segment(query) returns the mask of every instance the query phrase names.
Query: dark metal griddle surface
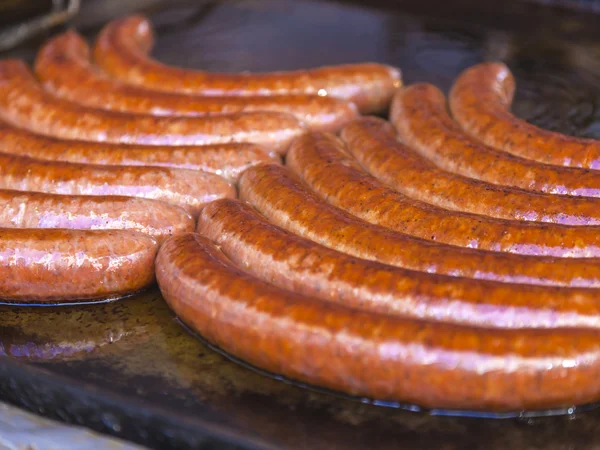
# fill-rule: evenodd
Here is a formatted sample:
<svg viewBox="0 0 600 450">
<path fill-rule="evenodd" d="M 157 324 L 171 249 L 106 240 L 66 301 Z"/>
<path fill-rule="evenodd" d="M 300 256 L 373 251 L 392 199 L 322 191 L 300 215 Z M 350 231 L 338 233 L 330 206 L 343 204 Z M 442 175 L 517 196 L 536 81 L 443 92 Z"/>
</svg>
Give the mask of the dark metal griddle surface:
<svg viewBox="0 0 600 450">
<path fill-rule="evenodd" d="M 364 404 L 354 400 L 308 390 L 266 377 L 232 362 L 205 346 L 181 327 L 155 290 L 112 304 L 48 308 L 0 307 L 0 398 L 58 419 L 81 424 L 157 448 L 234 448 L 345 449 L 379 448 L 428 449 L 591 449 L 600 447 L 600 410 L 559 417 L 501 420 L 436 416 Z M 223 2 L 214 6 L 175 7 L 153 15 L 159 33 L 155 56 L 171 64 L 222 71 L 279 70 L 370 60 L 401 66 L 405 82 L 428 81 L 447 90 L 459 71 L 482 60 L 503 60 L 509 64 L 519 80 L 515 113 L 539 125 L 575 135 L 600 138 L 600 50 L 596 16 L 511 2 L 454 2 L 452 10 L 443 2 L 396 1 L 392 7 L 377 1 L 368 7 L 349 4 L 287 0 Z M 98 30 L 91 16 L 79 19 L 80 29 L 90 37 Z M 1 56 L 32 58 L 35 46 L 31 45 Z"/>
</svg>

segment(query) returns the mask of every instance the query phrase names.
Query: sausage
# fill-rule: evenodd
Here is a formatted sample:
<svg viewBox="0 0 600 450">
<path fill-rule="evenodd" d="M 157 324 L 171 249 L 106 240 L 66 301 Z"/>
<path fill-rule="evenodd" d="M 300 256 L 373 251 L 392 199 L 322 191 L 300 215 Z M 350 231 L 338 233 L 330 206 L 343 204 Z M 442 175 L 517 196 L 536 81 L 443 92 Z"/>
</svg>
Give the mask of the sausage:
<svg viewBox="0 0 600 450">
<path fill-rule="evenodd" d="M 108 23 L 99 35 L 94 50 L 95 62 L 108 73 L 120 80 L 154 90 L 206 95 L 229 96 L 310 95 L 330 96 L 354 103 L 362 114 L 386 111 L 394 91 L 402 83 L 399 69 L 384 65 L 371 63 L 343 65 L 285 72 L 257 73 L 215 73 L 185 69 L 165 65 L 147 57 L 154 41 L 151 23 L 144 16 L 134 15 Z"/>
<path fill-rule="evenodd" d="M 0 228 L 0 301 L 27 303 L 69 302 L 84 300 L 118 298 L 144 289 L 154 281 L 154 260 L 157 250 L 157 242 L 150 236 L 138 232 L 126 230 L 79 230 L 57 229 L 22 229 Z"/>
<path fill-rule="evenodd" d="M 57 228 L 80 229 L 125 229 L 142 232 L 153 237 L 160 243 L 170 235 L 194 230 L 195 220 L 180 207 L 157 201 L 131 197 L 107 196 L 59 195 L 36 192 L 26 192 L 0 189 L 0 228 Z"/>
<path fill-rule="evenodd" d="M 279 156 L 254 144 L 244 143 L 233 143 L 196 146 L 177 146 L 127 145 L 56 139 L 51 137 L 35 134 L 23 129 L 16 128 L 0 121 L 0 152 L 32 157 L 37 159 L 101 165 L 156 166 L 182 169 L 199 170 L 218 175 L 233 183 L 237 182 L 241 172 L 250 166 L 266 162 L 282 161 Z"/>
<path fill-rule="evenodd" d="M 236 196 L 236 188 L 223 179 L 215 175 L 196 171 L 158 167 L 110 166 L 92 165 L 39 160 L 27 157 L 0 153 L 0 189 L 11 189 L 25 191 L 33 191 L 69 195 L 118 195 L 159 200 L 182 207 L 195 217 L 202 206 L 206 203 L 219 198 Z"/>
<path fill-rule="evenodd" d="M 491 62 L 476 65 L 464 71 L 455 82 L 450 93 L 449 102 L 452 114 L 462 128 L 476 138 L 488 145 L 515 155 L 548 164 L 593 169 L 600 169 L 600 141 L 592 139 L 583 139 L 541 129 L 522 120 L 509 113 L 515 90 L 515 80 L 508 67 L 501 63 Z"/>
<path fill-rule="evenodd" d="M 289 169 L 280 165 L 261 165 L 246 170 L 241 176 L 239 186 L 240 198 L 248 202 L 275 224 L 310 240 L 353 256 L 418 271 L 481 279 L 518 283 L 579 287 L 600 287 L 600 259 L 557 258 L 528 256 L 508 253 L 501 253 L 451 246 L 417 238 L 368 223 L 329 204 L 320 198 Z"/>
<path fill-rule="evenodd" d="M 331 304 L 281 289 L 248 275 L 224 256 L 210 241 L 198 234 L 184 234 L 170 238 L 161 248 L 156 261 L 158 284 L 167 303 L 180 319 L 214 345 L 262 369 L 304 382 L 364 397 L 397 401 L 437 408 L 507 411 L 564 407 L 597 401 L 600 397 L 600 333 L 594 330 L 560 328 L 551 330 L 511 330 L 481 329 L 431 322 L 388 317 Z"/>
<path fill-rule="evenodd" d="M 60 97 L 95 108 L 134 113 L 150 114 L 160 116 L 198 116 L 255 111 L 272 111 L 293 114 L 312 130 L 335 131 L 358 114 L 354 104 L 330 96 L 303 95 L 239 97 L 225 96 L 195 96 L 184 94 L 160 92 L 125 84 L 109 78 L 90 63 L 90 50 L 86 42 L 75 31 L 69 31 L 48 41 L 39 52 L 36 60 L 35 71 L 45 88 Z"/>
<path fill-rule="evenodd" d="M 250 112 L 201 117 L 163 117 L 129 114 L 90 108 L 58 98 L 42 89 L 23 62 L 18 60 L 1 60 L 0 65 L 0 118 L 16 126 L 39 133 L 60 138 L 126 144 L 167 145 L 198 145 L 234 142 L 249 142 L 261 145 L 271 151 L 284 152 L 292 138 L 303 132 L 303 125 L 291 114 L 271 112 Z"/>
<path fill-rule="evenodd" d="M 469 177 L 495 184 L 510 186 L 543 193 L 593 197 L 600 197 L 600 173 L 586 169 L 554 166 L 525 159 L 488 147 L 466 134 L 456 122 L 452 120 L 446 109 L 446 99 L 443 93 L 431 84 L 419 83 L 400 90 L 395 95 L 390 113 L 390 119 L 398 131 L 398 138 L 443 169 Z"/>
<path fill-rule="evenodd" d="M 288 290 L 350 307 L 384 314 L 490 328 L 537 328 L 582 327 L 600 328 L 600 299 L 595 289 L 574 289 L 501 283 L 445 276 L 408 270 L 361 259 L 335 251 L 286 231 L 270 223 L 249 206 L 233 199 L 223 199 L 208 204 L 200 213 L 197 231 L 215 243 L 228 258 L 251 274 L 268 282 Z"/>
<path fill-rule="evenodd" d="M 341 135 L 348 145 L 348 150 L 368 172 L 396 190 L 414 199 L 452 210 L 478 214 L 503 219 L 571 225 L 600 225 L 600 200 L 593 198 L 563 196 L 539 193 L 495 185 L 448 172 L 438 167 L 395 139 L 393 128 L 386 122 L 371 117 L 368 121 L 356 122 L 343 130 Z"/>
<path fill-rule="evenodd" d="M 317 133 L 297 138 L 286 158 L 287 166 L 297 173 L 313 190 L 331 204 L 368 222 L 420 238 L 463 247 L 530 255 L 564 257 L 600 257 L 600 227 L 576 227 L 553 224 L 502 220 L 444 209 L 411 198 L 388 187 L 364 171 L 357 161 L 347 154 L 348 150 L 341 141 Z M 377 146 L 377 138 L 370 136 L 380 128 L 385 128 L 384 122 L 377 119 L 365 118 L 352 123 L 343 129 L 343 135 L 353 147 L 352 152 L 359 152 L 367 148 L 363 158 L 375 159 L 386 151 Z"/>
</svg>

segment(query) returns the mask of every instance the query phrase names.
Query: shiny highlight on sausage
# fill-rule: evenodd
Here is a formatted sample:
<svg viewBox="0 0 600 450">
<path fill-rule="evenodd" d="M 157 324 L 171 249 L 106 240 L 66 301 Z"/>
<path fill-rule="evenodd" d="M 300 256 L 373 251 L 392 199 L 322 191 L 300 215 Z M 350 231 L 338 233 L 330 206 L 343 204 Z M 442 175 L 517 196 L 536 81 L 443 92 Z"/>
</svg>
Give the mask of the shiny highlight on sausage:
<svg viewBox="0 0 600 450">
<path fill-rule="evenodd" d="M 45 160 L 98 165 L 141 166 L 154 166 L 181 169 L 197 170 L 218 175 L 233 183 L 237 182 L 240 174 L 247 168 L 260 163 L 281 161 L 277 154 L 267 151 L 258 145 L 246 143 L 232 143 L 196 146 L 164 146 L 115 144 L 58 139 L 33 133 L 27 130 L 17 128 L 0 121 L 0 152 Z"/>
<path fill-rule="evenodd" d="M 554 258 L 526 256 L 507 253 L 489 252 L 446 245 L 419 239 L 368 223 L 329 204 L 320 198 L 286 167 L 278 165 L 261 165 L 249 169 L 241 176 L 239 186 L 240 198 L 250 203 L 273 223 L 310 240 L 353 256 L 418 271 L 464 277 L 518 283 L 564 286 L 598 287 L 600 282 L 600 259 Z"/>
<path fill-rule="evenodd" d="M 600 197 L 600 173 L 586 169 L 554 166 L 518 157 L 505 152 L 488 147 L 465 133 L 460 127 L 448 114 L 445 95 L 432 84 L 418 83 L 399 90 L 394 98 L 390 114 L 390 119 L 398 131 L 400 140 L 411 147 L 443 169 L 465 176 L 500 185 L 510 186 L 537 192 L 574 196 Z"/>
<path fill-rule="evenodd" d="M 467 69 L 457 78 L 450 92 L 449 103 L 453 116 L 464 130 L 488 145 L 515 155 L 548 164 L 593 169 L 600 169 L 600 140 L 578 138 L 542 129 L 514 116 L 510 111 L 515 89 L 515 80 L 507 66 L 497 62 L 477 64 Z"/>
<path fill-rule="evenodd" d="M 1 60 L 0 65 L 0 118 L 16 126 L 42 134 L 59 138 L 123 144 L 164 145 L 197 145 L 247 142 L 262 145 L 269 150 L 284 153 L 290 141 L 304 131 L 303 126 L 293 115 L 273 112 L 249 112 L 200 117 L 163 117 L 115 112 L 91 108 L 59 98 L 43 90 L 34 78 L 25 64 L 19 60 Z"/>
<path fill-rule="evenodd" d="M 380 64 L 371 63 L 343 65 L 285 72 L 257 73 L 214 73 L 168 66 L 148 57 L 148 53 L 153 45 L 153 34 L 150 22 L 142 16 L 134 15 L 110 22 L 99 34 L 94 51 L 95 62 L 104 70 L 116 78 L 129 83 L 160 91 L 177 92 L 191 94 L 229 96 L 318 95 L 324 95 L 345 100 L 354 103 L 362 114 L 380 112 L 386 110 L 396 88 L 401 87 L 401 75 L 398 69 Z"/>
<path fill-rule="evenodd" d="M 128 85 L 109 78 L 90 63 L 90 50 L 85 40 L 74 31 L 69 31 L 48 41 L 38 53 L 35 66 L 35 72 L 47 89 L 60 97 L 95 108 L 132 113 L 149 114 L 159 116 L 201 116 L 245 112 L 270 111 L 293 114 L 312 130 L 335 131 L 358 114 L 354 104 L 329 96 L 307 95 L 256 96 L 252 97 L 218 96 L 202 96 L 154 91 L 137 86 Z"/>
<path fill-rule="evenodd" d="M 144 289 L 154 281 L 154 261 L 158 245 L 153 238 L 142 233 L 125 230 L 14 229 L 0 228 L 0 301 L 27 303 L 55 303 L 89 300 L 118 298 Z"/>
<path fill-rule="evenodd" d="M 562 407 L 600 400 L 600 334 L 595 330 L 562 329 L 546 330 L 490 330 L 388 317 L 324 303 L 314 298 L 283 290 L 249 275 L 236 266 L 207 239 L 197 234 L 184 234 L 170 239 L 161 247 L 156 261 L 158 282 L 164 298 L 180 319 L 214 345 L 260 368 L 297 380 L 370 398 L 399 401 L 439 408 L 508 411 Z"/>
</svg>

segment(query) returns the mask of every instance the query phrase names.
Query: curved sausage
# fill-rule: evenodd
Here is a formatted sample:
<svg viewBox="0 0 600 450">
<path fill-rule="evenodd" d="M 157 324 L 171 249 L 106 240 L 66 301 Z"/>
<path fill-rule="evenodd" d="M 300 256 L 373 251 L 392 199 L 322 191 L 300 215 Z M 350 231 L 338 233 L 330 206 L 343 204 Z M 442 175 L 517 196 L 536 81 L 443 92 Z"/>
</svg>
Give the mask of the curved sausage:
<svg viewBox="0 0 600 450">
<path fill-rule="evenodd" d="M 156 262 L 158 283 L 166 301 L 180 319 L 210 342 L 237 357 L 265 370 L 308 383 L 371 398 L 406 402 L 426 407 L 506 411 L 562 407 L 600 400 L 600 334 L 595 330 L 560 329 L 548 330 L 500 330 L 469 328 L 446 324 L 387 317 L 330 304 L 278 288 L 252 277 L 233 264 L 208 240 L 197 234 L 185 234 L 171 238 L 161 247 Z"/>
<path fill-rule="evenodd" d="M 272 111 L 292 114 L 307 125 L 311 130 L 335 131 L 358 114 L 356 108 L 353 104 L 332 97 L 315 95 L 238 97 L 226 96 L 195 96 L 184 94 L 160 92 L 125 84 L 107 77 L 90 64 L 90 50 L 86 42 L 75 31 L 69 31 L 48 41 L 39 52 L 36 60 L 35 71 L 46 89 L 61 97 L 91 107 L 123 112 L 147 114 L 162 116 L 200 116 L 229 113 L 260 111 Z"/>
<path fill-rule="evenodd" d="M 564 257 L 600 257 L 600 227 L 575 227 L 553 224 L 502 220 L 444 209 L 410 198 L 388 187 L 364 171 L 357 161 L 347 154 L 348 150 L 342 141 L 320 134 L 308 134 L 296 140 L 286 158 L 287 166 L 297 173 L 313 190 L 331 204 L 368 222 L 420 238 L 457 246 L 530 255 Z M 381 151 L 371 134 L 386 126 L 378 119 L 365 118 L 352 123 L 343 129 L 343 134 L 351 144 L 353 152 L 361 152 L 361 156 L 370 160 L 376 159 Z"/>
<path fill-rule="evenodd" d="M 208 204 L 200 214 L 197 231 L 217 244 L 227 257 L 253 275 L 277 286 L 300 294 L 313 296 L 349 307 L 384 314 L 490 328 L 537 328 L 582 327 L 600 328 L 600 299 L 595 289 L 574 289 L 501 283 L 417 272 L 361 259 L 335 251 L 286 231 L 270 223 L 249 206 L 233 199 L 223 199 Z"/>
<path fill-rule="evenodd" d="M 143 232 L 155 238 L 159 243 L 171 235 L 194 230 L 195 220 L 181 208 L 162 202 L 138 198 L 111 196 L 58 195 L 36 192 L 26 192 L 0 189 L 0 228 L 56 228 L 79 229 L 124 229 Z"/>
<path fill-rule="evenodd" d="M 600 173 L 586 169 L 554 166 L 525 159 L 491 148 L 468 136 L 449 115 L 446 108 L 446 99 L 443 93 L 431 84 L 419 83 L 400 90 L 394 97 L 390 113 L 390 119 L 398 131 L 400 140 L 442 168 L 455 173 L 499 185 L 511 186 L 538 192 L 575 196 L 600 197 Z"/>
<path fill-rule="evenodd" d="M 252 112 L 200 117 L 162 117 L 122 113 L 91 108 L 55 97 L 42 89 L 23 62 L 18 60 L 1 60 L 0 65 L 0 118 L 16 126 L 42 134 L 60 138 L 126 144 L 167 145 L 198 145 L 234 142 L 249 142 L 262 145 L 269 150 L 284 153 L 291 139 L 303 132 L 303 125 L 293 115 L 273 112 Z"/>
<path fill-rule="evenodd" d="M 464 71 L 457 79 L 450 92 L 449 103 L 453 115 L 462 128 L 476 138 L 488 145 L 515 155 L 548 164 L 595 169 L 600 169 L 600 141 L 592 139 L 583 139 L 541 129 L 511 114 L 510 109 L 515 90 L 515 80 L 508 67 L 501 63 L 491 62 L 476 65 Z"/>
<path fill-rule="evenodd" d="M 387 108 L 395 89 L 401 85 L 400 71 L 393 67 L 372 63 L 343 65 L 285 72 L 257 73 L 215 73 L 178 68 L 165 65 L 149 58 L 148 53 L 153 44 L 153 35 L 150 22 L 142 16 L 130 16 L 110 23 L 100 32 L 94 51 L 95 62 L 103 69 L 116 78 L 132 84 L 156 90 L 193 94 L 227 96 L 306 95 L 324 95 L 349 101 L 355 104 L 361 113 L 371 113 L 383 111 Z"/>
<path fill-rule="evenodd" d="M 416 238 L 368 223 L 329 204 L 317 196 L 286 167 L 278 165 L 261 165 L 249 169 L 241 175 L 239 186 L 240 197 L 251 204 L 276 225 L 318 243 L 353 256 L 418 271 L 506 282 L 563 286 L 600 287 L 600 259 L 588 259 L 538 257 L 504 253 L 498 253 L 452 246 Z"/>
<path fill-rule="evenodd" d="M 182 207 L 195 217 L 203 205 L 213 200 L 224 197 L 236 197 L 235 187 L 216 175 L 196 171 L 156 167 L 108 166 L 81 164 L 39 160 L 27 157 L 0 153 L 0 189 L 10 189 L 72 195 L 116 195 L 159 200 Z"/>
<path fill-rule="evenodd" d="M 0 122 L 0 152 L 32 157 L 37 159 L 101 165 L 154 166 L 182 169 L 199 170 L 221 176 L 231 182 L 236 182 L 242 172 L 247 168 L 260 163 L 282 161 L 276 153 L 267 153 L 262 147 L 247 143 L 232 143 L 197 146 L 177 146 L 127 145 L 68 140 L 63 140 L 37 134 Z"/>
<path fill-rule="evenodd" d="M 154 260 L 157 250 L 157 242 L 151 237 L 135 231 L 123 230 L 13 229 L 0 227 L 0 300 L 25 303 L 69 302 L 79 300 L 118 298 L 138 291 L 150 285 L 154 279 Z"/>
<path fill-rule="evenodd" d="M 600 225 L 600 199 L 590 198 L 561 196 L 531 192 L 515 188 L 498 186 L 445 171 L 395 139 L 393 128 L 386 122 L 379 119 L 372 118 L 362 122 L 356 122 L 342 131 L 341 136 L 347 142 L 349 151 L 367 171 L 383 182 L 409 197 L 444 208 L 504 219 L 550 223 L 568 225 Z"/>
</svg>

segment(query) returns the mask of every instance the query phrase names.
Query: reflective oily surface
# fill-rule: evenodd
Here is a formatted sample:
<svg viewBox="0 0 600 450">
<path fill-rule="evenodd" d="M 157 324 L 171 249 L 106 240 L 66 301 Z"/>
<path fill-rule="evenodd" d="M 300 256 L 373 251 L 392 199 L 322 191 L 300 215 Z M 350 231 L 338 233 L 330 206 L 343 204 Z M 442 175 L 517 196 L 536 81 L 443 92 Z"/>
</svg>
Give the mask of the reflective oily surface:
<svg viewBox="0 0 600 450">
<path fill-rule="evenodd" d="M 206 346 L 180 326 L 155 290 L 112 304 L 54 308 L 32 308 L 0 307 L 0 353 L 10 355 L 0 363 L 0 396 L 44 414 L 82 424 L 158 448 L 210 448 L 215 438 L 249 448 L 357 448 L 531 449 L 594 448 L 600 445 L 600 411 L 594 411 L 549 418 L 497 420 L 437 416 L 372 405 L 284 383 L 264 376 L 232 362 Z M 166 63 L 223 71 L 293 69 L 329 64 L 372 60 L 402 67 L 405 82 L 427 81 L 447 90 L 459 71 L 482 60 L 505 60 L 518 78 L 514 113 L 543 127 L 576 135 L 600 138 L 600 114 L 598 110 L 600 51 L 594 31 L 584 26 L 587 18 L 532 7 L 512 9 L 504 4 L 502 14 L 492 11 L 471 16 L 479 25 L 471 23 L 467 14 L 441 19 L 428 15 L 436 13 L 436 3 L 412 7 L 411 13 L 384 9 L 369 9 L 322 2 L 240 2 L 203 10 L 199 7 L 168 10 L 155 17 L 159 37 L 154 55 Z M 33 57 L 32 47 L 10 55 Z M 85 29 L 89 37 L 97 30 Z"/>
</svg>

